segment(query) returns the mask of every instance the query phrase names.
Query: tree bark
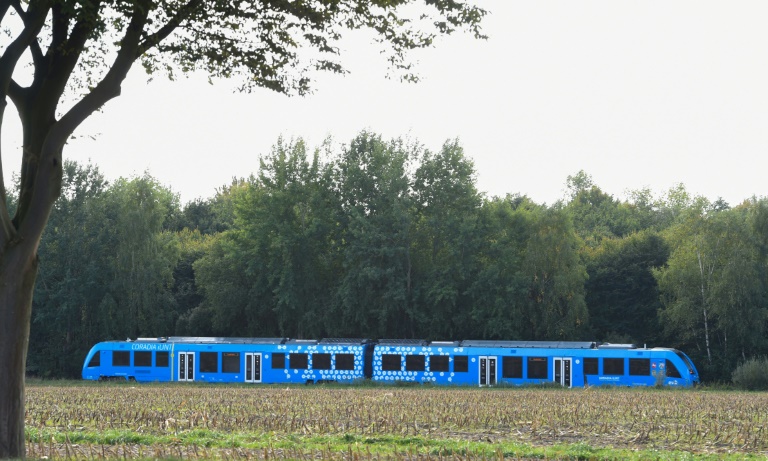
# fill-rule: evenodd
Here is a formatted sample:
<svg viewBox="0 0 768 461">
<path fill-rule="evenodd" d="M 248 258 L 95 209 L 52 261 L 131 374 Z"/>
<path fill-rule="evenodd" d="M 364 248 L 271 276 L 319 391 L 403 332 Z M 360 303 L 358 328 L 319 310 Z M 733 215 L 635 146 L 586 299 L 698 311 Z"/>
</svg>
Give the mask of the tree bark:
<svg viewBox="0 0 768 461">
<path fill-rule="evenodd" d="M 24 242 L 6 249 L 5 253 L 0 260 L 0 371 L 0 396 L 0 459 L 13 458 L 25 459 L 25 436 L 24 432 L 25 404 L 24 386 L 25 382 L 25 369 L 29 337 L 33 290 L 37 272 L 37 258 Z"/>
</svg>

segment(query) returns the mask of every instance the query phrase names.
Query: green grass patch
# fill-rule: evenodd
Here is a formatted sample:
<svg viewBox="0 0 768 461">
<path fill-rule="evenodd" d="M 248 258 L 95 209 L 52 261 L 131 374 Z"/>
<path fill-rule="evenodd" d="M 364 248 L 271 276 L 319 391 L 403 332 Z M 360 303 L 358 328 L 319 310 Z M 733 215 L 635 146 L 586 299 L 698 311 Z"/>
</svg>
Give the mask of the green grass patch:
<svg viewBox="0 0 768 461">
<path fill-rule="evenodd" d="M 705 454 L 682 451 L 663 451 L 652 449 L 641 450 L 605 447 L 594 447 L 586 443 L 562 444 L 539 446 L 506 440 L 491 442 L 390 435 L 372 437 L 356 434 L 346 434 L 335 436 L 305 436 L 293 434 L 279 434 L 227 433 L 205 430 L 182 431 L 174 435 L 160 435 L 144 434 L 123 430 L 110 430 L 102 432 L 86 431 L 64 431 L 47 428 L 43 429 L 27 428 L 28 444 L 46 444 L 50 442 L 99 446 L 106 445 L 142 445 L 149 451 L 158 445 L 167 447 L 182 446 L 204 447 L 212 450 L 238 448 L 260 453 L 266 450 L 270 452 L 305 453 L 325 453 L 330 456 L 353 454 L 353 459 L 369 459 L 373 457 L 410 458 L 414 456 L 443 457 L 457 456 L 461 458 L 482 459 L 520 458 L 527 459 L 555 459 L 593 461 L 612 460 L 722 460 L 765 459 L 763 455 L 742 453 L 734 454 Z"/>
</svg>

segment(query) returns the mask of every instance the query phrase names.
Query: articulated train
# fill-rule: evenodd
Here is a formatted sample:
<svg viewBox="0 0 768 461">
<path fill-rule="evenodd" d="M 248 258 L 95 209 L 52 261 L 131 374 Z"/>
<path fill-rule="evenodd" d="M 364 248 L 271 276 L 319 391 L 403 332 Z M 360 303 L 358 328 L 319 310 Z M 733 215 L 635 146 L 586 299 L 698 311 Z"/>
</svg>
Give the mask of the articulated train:
<svg viewBox="0 0 768 461">
<path fill-rule="evenodd" d="M 95 345 L 86 357 L 82 371 L 83 380 L 123 379 L 144 382 L 205 382 L 277 384 L 338 382 L 347 383 L 368 379 L 380 382 L 408 382 L 447 385 L 482 386 L 557 383 L 565 387 L 605 385 L 690 387 L 699 382 L 698 372 L 689 357 L 680 351 L 668 348 L 639 348 L 629 344 L 601 344 L 590 342 L 506 341 L 471 340 L 455 341 L 335 339 L 303 340 L 280 338 L 237 338 L 170 337 L 101 342 Z"/>
</svg>

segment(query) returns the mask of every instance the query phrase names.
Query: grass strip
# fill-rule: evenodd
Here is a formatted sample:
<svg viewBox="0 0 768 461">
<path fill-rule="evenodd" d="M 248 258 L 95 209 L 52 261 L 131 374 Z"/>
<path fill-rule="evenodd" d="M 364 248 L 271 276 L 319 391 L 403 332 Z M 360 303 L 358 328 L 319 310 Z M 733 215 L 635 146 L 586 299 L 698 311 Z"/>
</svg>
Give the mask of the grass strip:
<svg viewBox="0 0 768 461">
<path fill-rule="evenodd" d="M 765 455 L 744 453 L 699 453 L 650 449 L 635 449 L 604 447 L 594 447 L 584 442 L 541 446 L 504 440 L 490 442 L 389 435 L 372 437 L 354 434 L 308 436 L 292 434 L 258 433 L 228 433 L 199 429 L 181 432 L 171 435 L 145 434 L 127 430 L 87 431 L 64 431 L 51 428 L 26 428 L 27 444 L 46 444 L 50 442 L 69 445 L 113 446 L 126 445 L 145 446 L 149 452 L 153 447 L 203 447 L 214 450 L 239 449 L 256 452 L 278 452 L 288 454 L 280 459 L 292 459 L 296 453 L 326 453 L 331 457 L 338 455 L 352 454 L 354 459 L 388 458 L 401 459 L 418 457 L 430 459 L 453 457 L 464 459 L 553 459 L 594 461 L 615 460 L 722 460 L 765 459 Z"/>
</svg>

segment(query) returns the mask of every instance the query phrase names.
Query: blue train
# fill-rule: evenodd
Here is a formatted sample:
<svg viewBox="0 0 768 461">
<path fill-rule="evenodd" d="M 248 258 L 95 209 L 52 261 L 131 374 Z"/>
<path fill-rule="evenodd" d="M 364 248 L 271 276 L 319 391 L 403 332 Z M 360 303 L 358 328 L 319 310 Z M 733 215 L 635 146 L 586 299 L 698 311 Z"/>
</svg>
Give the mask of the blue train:
<svg viewBox="0 0 768 461">
<path fill-rule="evenodd" d="M 408 382 L 444 385 L 487 386 L 557 383 L 565 387 L 606 385 L 691 387 L 699 382 L 699 374 L 691 360 L 681 351 L 668 348 L 639 348 L 629 344 L 600 344 L 593 342 L 496 341 L 467 340 L 457 341 L 336 339 L 300 340 L 281 338 L 234 338 L 168 337 L 102 342 L 95 345 L 85 359 L 81 377 L 87 380 L 123 379 L 144 382 L 168 382 L 289 383 L 351 382 L 366 379 L 382 382 Z"/>
</svg>

